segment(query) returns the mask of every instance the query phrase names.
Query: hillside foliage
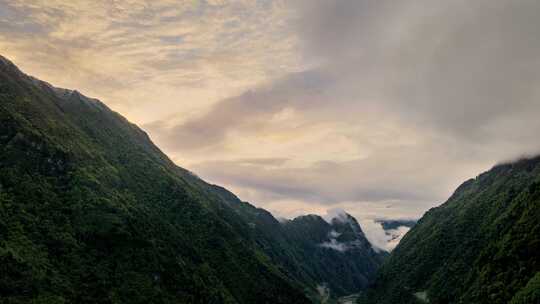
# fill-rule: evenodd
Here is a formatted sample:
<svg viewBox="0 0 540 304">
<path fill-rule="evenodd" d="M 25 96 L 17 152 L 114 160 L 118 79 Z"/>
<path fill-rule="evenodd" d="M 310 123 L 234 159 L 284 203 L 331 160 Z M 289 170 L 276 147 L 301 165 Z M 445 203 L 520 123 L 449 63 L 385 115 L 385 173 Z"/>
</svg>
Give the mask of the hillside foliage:
<svg viewBox="0 0 540 304">
<path fill-rule="evenodd" d="M 0 57 L 0 302 L 6 303 L 311 303 L 316 300 L 316 288 L 319 283 L 336 277 L 337 270 L 323 272 L 316 275 L 279 222 L 267 212 L 240 201 L 233 194 L 222 188 L 208 184 L 190 172 L 175 165 L 152 143 L 147 134 L 97 100 L 86 97 L 76 91 L 60 89 L 26 75 L 10 62 Z M 371 277 L 381 260 L 375 255 L 366 268 L 349 270 L 352 276 Z M 366 286 L 362 283 L 349 285 L 342 293 Z M 343 255 L 342 260 L 357 257 Z"/>
<path fill-rule="evenodd" d="M 497 166 L 483 174 L 462 184 L 446 203 L 427 212 L 403 239 L 389 258 L 383 265 L 373 286 L 361 303 L 393 304 L 398 303 L 418 303 L 425 294 L 429 303 L 484 303 L 488 304 L 519 303 L 538 303 L 538 280 L 540 268 L 539 254 L 540 246 L 540 156 Z"/>
</svg>

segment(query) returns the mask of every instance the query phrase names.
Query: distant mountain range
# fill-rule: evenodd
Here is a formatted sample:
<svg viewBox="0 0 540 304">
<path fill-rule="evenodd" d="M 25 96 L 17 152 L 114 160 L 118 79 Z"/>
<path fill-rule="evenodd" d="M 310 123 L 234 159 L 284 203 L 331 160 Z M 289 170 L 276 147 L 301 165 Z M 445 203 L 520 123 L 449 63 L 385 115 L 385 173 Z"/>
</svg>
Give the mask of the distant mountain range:
<svg viewBox="0 0 540 304">
<path fill-rule="evenodd" d="M 375 222 L 380 224 L 381 226 L 385 231 L 399 229 L 397 228 L 403 227 L 412 228 L 417 222 L 417 220 L 401 219 L 376 219 Z"/>
<path fill-rule="evenodd" d="M 190 172 L 177 166 L 152 143 L 146 133 L 96 99 L 89 98 L 76 91 L 60 89 L 25 74 L 7 59 L 0 57 L 0 295 L 3 303 L 311 303 L 357 292 L 369 284 L 386 254 L 374 250 L 354 218 L 346 214 L 327 222 L 315 214 L 280 223 L 268 212 L 242 201 L 222 187 L 208 184 Z"/>
</svg>

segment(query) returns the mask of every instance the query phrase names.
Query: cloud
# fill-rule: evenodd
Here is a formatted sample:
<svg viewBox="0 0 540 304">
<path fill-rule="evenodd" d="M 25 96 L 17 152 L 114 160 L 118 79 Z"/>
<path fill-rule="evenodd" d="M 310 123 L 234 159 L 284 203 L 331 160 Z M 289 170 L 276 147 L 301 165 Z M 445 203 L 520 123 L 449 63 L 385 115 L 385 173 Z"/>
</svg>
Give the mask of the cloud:
<svg viewBox="0 0 540 304">
<path fill-rule="evenodd" d="M 391 200 L 440 202 L 462 180 L 487 168 L 501 159 L 538 151 L 540 147 L 534 139 L 540 126 L 537 116 L 540 111 L 538 98 L 540 38 L 535 34 L 540 22 L 534 15 L 540 7 L 536 2 L 478 1 L 473 4 L 467 1 L 407 1 L 396 4 L 385 1 L 301 1 L 296 7 L 298 18 L 291 25 L 298 34 L 306 60 L 315 62 L 317 67 L 286 75 L 234 97 L 225 99 L 200 116 L 172 126 L 159 128 L 148 126 L 170 150 L 189 154 L 191 150 L 216 149 L 233 146 L 241 138 L 249 138 L 255 146 L 259 136 L 268 132 L 297 134 L 293 141 L 302 142 L 303 137 L 311 136 L 297 131 L 298 126 L 293 124 L 289 130 L 277 130 L 272 118 L 287 109 L 299 114 L 291 119 L 302 121 L 301 129 L 322 131 L 316 127 L 324 123 L 334 138 L 346 137 L 348 158 L 337 162 L 334 154 L 306 156 L 312 163 L 294 166 L 294 158 L 302 158 L 302 153 L 284 156 L 293 160 L 287 166 L 279 168 L 253 167 L 228 161 L 204 160 L 193 166 L 194 170 L 211 179 L 264 193 L 267 197 L 301 199 L 329 204 L 350 200 L 380 201 Z M 334 144 L 322 135 L 318 144 L 321 149 Z M 363 126 L 363 131 L 350 131 Z"/>
<path fill-rule="evenodd" d="M 323 74 L 313 71 L 290 74 L 285 78 L 272 83 L 267 86 L 262 86 L 244 93 L 236 97 L 225 99 L 214 106 L 203 115 L 168 128 L 162 120 L 145 125 L 148 130 L 164 137 L 162 141 L 173 149 L 183 150 L 188 149 L 196 149 L 211 145 L 219 144 L 226 139 L 228 133 L 236 129 L 247 129 L 254 132 L 277 114 L 288 107 L 301 108 L 318 107 L 326 101 L 321 97 L 321 89 L 329 85 L 333 81 Z"/>
<path fill-rule="evenodd" d="M 411 228 L 405 226 L 401 226 L 396 229 L 393 229 L 386 231 L 385 235 L 387 236 L 387 243 L 386 248 L 390 251 L 394 249 L 405 235 Z"/>
<path fill-rule="evenodd" d="M 295 67 L 294 61 L 287 54 L 294 46 L 294 40 L 286 35 L 282 21 L 289 17 L 277 1 L 197 1 L 142 0 L 74 2 L 62 0 L 47 1 L 39 0 L 24 1 L 16 0 L 0 3 L 0 46 L 4 55 L 10 58 L 29 73 L 61 87 L 75 88 L 93 97 L 97 97 L 139 123 L 150 122 L 173 112 L 184 113 L 200 111 L 224 96 L 232 95 L 274 75 L 278 67 L 290 66 L 289 72 Z M 277 43 L 268 44 L 271 39 Z"/>
<path fill-rule="evenodd" d="M 533 17 L 540 6 L 534 1 L 511 2 L 503 1 L 476 1 L 472 4 L 468 1 L 405 1 L 397 4 L 386 1 L 331 1 L 322 3 L 318 1 L 307 1 L 302 8 L 308 12 L 298 23 L 306 56 L 318 58 L 330 69 L 338 70 L 339 95 L 354 98 L 365 105 L 369 96 L 387 112 L 395 112 L 408 123 L 422 123 L 429 127 L 464 138 L 483 139 L 487 135 L 492 139 L 497 132 L 498 119 L 527 118 L 523 125 L 538 127 L 533 118 L 525 113 L 538 113 L 540 106 L 538 102 L 539 63 L 537 51 L 540 47 L 540 40 L 535 33 L 539 25 L 538 18 Z M 513 130 L 515 134 L 521 133 L 522 127 Z"/>
<path fill-rule="evenodd" d="M 341 252 L 344 252 L 351 248 L 345 243 L 338 242 L 335 238 L 330 238 L 330 241 L 328 241 L 324 242 L 318 245 L 321 247 L 331 249 Z"/>
<path fill-rule="evenodd" d="M 447 194 L 447 190 L 457 186 L 456 178 L 467 173 L 470 167 L 476 165 L 467 161 L 467 155 L 451 155 L 443 148 L 429 145 L 425 148 L 438 149 L 438 151 L 418 151 L 416 146 L 397 149 L 388 149 L 374 150 L 367 157 L 343 161 L 321 161 L 305 166 L 292 166 L 285 162 L 275 165 L 266 165 L 262 163 L 247 163 L 243 161 L 213 161 L 203 162 L 192 166 L 192 170 L 204 177 L 211 177 L 212 181 L 223 184 L 231 184 L 241 188 L 254 189 L 260 194 L 252 198 L 255 202 L 269 198 L 304 200 L 329 205 L 345 201 L 369 201 L 373 202 L 397 200 L 425 202 L 430 201 L 434 203 L 441 202 Z"/>
<path fill-rule="evenodd" d="M 232 129 L 250 126 L 241 122 L 251 119 L 263 119 L 287 106 L 307 112 L 326 111 L 329 106 L 360 114 L 365 109 L 378 109 L 380 115 L 397 116 L 407 124 L 421 124 L 464 139 L 479 140 L 495 137 L 508 119 L 522 124 L 511 129 L 507 122 L 504 130 L 518 136 L 523 128 L 538 128 L 537 120 L 529 113 L 539 113 L 537 84 L 540 78 L 538 55 L 540 40 L 535 33 L 539 22 L 535 15 L 539 5 L 533 1 L 509 3 L 505 1 L 478 1 L 473 4 L 463 1 L 410 1 L 389 5 L 389 1 L 307 1 L 298 7 L 300 17 L 295 24 L 307 58 L 320 61 L 319 67 L 296 74 L 285 75 L 278 80 L 222 102 L 200 118 L 170 130 L 173 134 L 184 135 L 201 129 L 192 127 L 200 122 L 209 130 L 217 130 L 221 135 Z M 231 117 L 228 122 L 218 121 L 221 125 L 211 124 L 220 113 Z M 213 143 L 221 137 L 209 137 L 208 142 Z"/>
</svg>

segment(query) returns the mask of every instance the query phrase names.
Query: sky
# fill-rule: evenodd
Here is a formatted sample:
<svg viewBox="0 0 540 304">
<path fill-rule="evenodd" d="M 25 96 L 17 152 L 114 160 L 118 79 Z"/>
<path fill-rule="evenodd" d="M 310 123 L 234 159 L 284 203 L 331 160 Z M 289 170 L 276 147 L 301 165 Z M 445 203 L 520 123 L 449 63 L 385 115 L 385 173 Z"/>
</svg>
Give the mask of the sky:
<svg viewBox="0 0 540 304">
<path fill-rule="evenodd" d="M 444 202 L 459 184 L 498 163 L 540 152 L 540 34 L 540 1 L 530 0 L 407 0 L 399 1 L 349 0 L 190 0 L 92 0 L 0 0 L 0 53 L 13 61 L 25 72 L 60 87 L 75 89 L 100 100 L 146 130 L 155 143 L 178 164 L 208 181 L 228 187 L 242 199 L 271 211 L 275 216 L 288 218 L 307 213 L 327 214 L 328 210 L 342 209 L 357 217 L 373 242 L 385 248 L 384 234 L 372 220 L 378 218 L 418 218 L 427 210 Z"/>
</svg>

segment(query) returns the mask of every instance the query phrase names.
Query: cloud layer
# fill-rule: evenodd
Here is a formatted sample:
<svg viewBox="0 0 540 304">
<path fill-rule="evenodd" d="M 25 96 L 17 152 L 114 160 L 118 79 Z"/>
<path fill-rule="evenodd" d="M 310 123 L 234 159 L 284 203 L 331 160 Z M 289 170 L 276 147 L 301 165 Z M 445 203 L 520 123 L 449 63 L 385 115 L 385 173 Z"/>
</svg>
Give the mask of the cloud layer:
<svg viewBox="0 0 540 304">
<path fill-rule="evenodd" d="M 284 24 L 289 17 L 281 1 L 210 1 L 132 0 L 118 1 L 14 0 L 0 2 L 0 48 L 5 56 L 9 57 L 26 71 L 60 86 L 76 88 L 90 95 L 98 97 L 137 122 L 148 122 L 170 115 L 189 115 L 205 110 L 207 106 L 224 97 L 238 93 L 261 81 L 283 72 L 285 65 L 290 72 L 296 68 L 294 56 L 289 56 L 294 44 L 294 37 L 285 33 Z"/>
<path fill-rule="evenodd" d="M 262 148 L 258 156 L 268 157 L 284 155 L 265 155 L 264 148 L 274 145 L 291 145 L 289 165 L 246 164 L 241 160 L 207 160 L 194 165 L 195 171 L 220 182 L 254 190 L 268 197 L 287 198 L 331 204 L 347 201 L 411 201 L 439 203 L 460 181 L 501 160 L 537 151 L 539 146 L 535 139 L 540 123 L 537 117 L 540 112 L 538 97 L 540 38 L 535 34 L 540 22 L 534 17 L 540 6 L 536 2 L 478 1 L 473 4 L 467 1 L 408 1 L 398 4 L 382 1 L 307 1 L 294 8 L 300 13 L 291 26 L 299 34 L 302 52 L 308 62 L 317 62 L 316 66 L 299 73 L 288 74 L 218 103 L 202 116 L 168 128 L 161 121 L 148 126 L 170 150 L 184 151 L 233 146 L 235 142 L 247 141 Z M 311 152 L 309 148 L 327 150 L 325 155 Z M 304 141 L 311 137 L 318 144 L 311 146 Z"/>
</svg>

